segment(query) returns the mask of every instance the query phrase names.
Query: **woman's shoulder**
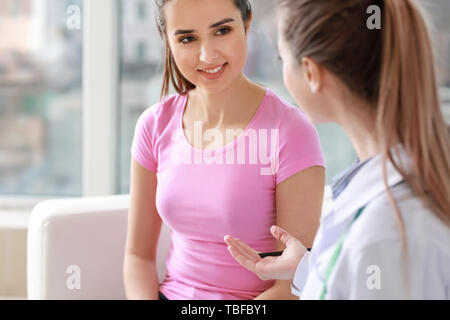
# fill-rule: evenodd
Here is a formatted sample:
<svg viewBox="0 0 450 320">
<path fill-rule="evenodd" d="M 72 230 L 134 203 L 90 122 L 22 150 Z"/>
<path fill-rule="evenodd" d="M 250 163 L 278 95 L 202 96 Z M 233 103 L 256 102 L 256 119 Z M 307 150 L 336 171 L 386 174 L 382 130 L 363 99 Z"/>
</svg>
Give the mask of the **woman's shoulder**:
<svg viewBox="0 0 450 320">
<path fill-rule="evenodd" d="M 164 97 L 158 102 L 152 105 L 143 111 L 140 115 L 138 121 L 142 123 L 156 125 L 166 126 L 169 122 L 173 120 L 184 99 L 183 100 L 184 96 L 179 94 L 174 94 Z"/>
<path fill-rule="evenodd" d="M 269 88 L 265 88 L 266 91 L 265 96 L 266 102 L 272 110 L 274 112 L 278 114 L 282 114 L 283 113 L 287 111 L 285 110 L 296 110 L 301 111 L 291 103 L 286 100 L 286 98 L 277 93 L 274 89 Z"/>
<path fill-rule="evenodd" d="M 178 93 L 162 98 L 159 102 L 152 105 L 143 111 L 139 116 L 136 122 L 136 126 L 135 131 L 145 135 L 149 140 L 154 141 L 160 140 L 162 136 L 170 137 L 173 131 L 177 129 L 178 122 L 177 111 L 181 106 L 184 97 Z"/>
<path fill-rule="evenodd" d="M 182 101 L 184 96 L 177 94 L 171 94 L 173 95 L 166 96 L 156 103 L 155 103 L 143 111 L 141 115 L 148 117 L 152 117 L 157 118 L 164 117 L 172 115 L 176 112 L 178 107 Z"/>
<path fill-rule="evenodd" d="M 265 100 L 266 106 L 265 115 L 273 121 L 278 122 L 280 128 L 289 129 L 289 128 L 296 129 L 309 129 L 315 131 L 314 126 L 305 112 L 303 112 L 300 108 L 289 102 L 282 96 L 278 94 L 273 90 L 267 87 L 266 92 Z"/>
</svg>

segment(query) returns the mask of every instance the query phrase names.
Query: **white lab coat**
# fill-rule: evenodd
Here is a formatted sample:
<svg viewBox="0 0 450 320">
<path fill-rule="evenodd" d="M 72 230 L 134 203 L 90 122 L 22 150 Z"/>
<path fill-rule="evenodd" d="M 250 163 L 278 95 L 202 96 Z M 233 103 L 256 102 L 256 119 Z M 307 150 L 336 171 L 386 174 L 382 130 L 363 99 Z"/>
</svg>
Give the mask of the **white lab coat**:
<svg viewBox="0 0 450 320">
<path fill-rule="evenodd" d="M 363 212 L 350 228 L 344 240 L 342 250 L 328 281 L 326 299 L 450 299 L 450 228 L 441 222 L 418 198 L 413 195 L 412 190 L 389 162 L 387 168 L 388 183 L 402 214 L 406 229 L 409 264 L 405 264 L 402 259 L 402 249 L 401 238 L 394 210 L 388 198 L 382 176 L 382 167 L 381 156 L 377 155 L 366 163 L 358 172 L 334 202 L 329 214 L 324 217 L 315 238 L 312 251 L 305 254 L 298 266 L 292 285 L 292 293 L 303 299 L 318 299 L 322 290 L 325 271 L 336 246 L 338 239 L 350 223 L 359 208 L 367 204 Z M 403 148 L 398 145 L 399 154 L 396 158 L 408 163 L 408 158 Z"/>
</svg>

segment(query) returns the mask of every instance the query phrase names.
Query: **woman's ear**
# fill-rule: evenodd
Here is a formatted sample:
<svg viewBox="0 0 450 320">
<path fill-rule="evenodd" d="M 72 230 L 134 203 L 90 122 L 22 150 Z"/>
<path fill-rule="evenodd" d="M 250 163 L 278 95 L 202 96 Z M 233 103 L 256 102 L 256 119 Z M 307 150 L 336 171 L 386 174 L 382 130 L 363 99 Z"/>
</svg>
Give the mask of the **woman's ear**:
<svg viewBox="0 0 450 320">
<path fill-rule="evenodd" d="M 310 88 L 313 93 L 315 93 L 319 92 L 322 87 L 323 81 L 323 74 L 321 66 L 311 59 L 307 57 L 304 57 L 301 64 L 302 66 L 301 70 L 303 71 L 303 75 Z"/>
</svg>

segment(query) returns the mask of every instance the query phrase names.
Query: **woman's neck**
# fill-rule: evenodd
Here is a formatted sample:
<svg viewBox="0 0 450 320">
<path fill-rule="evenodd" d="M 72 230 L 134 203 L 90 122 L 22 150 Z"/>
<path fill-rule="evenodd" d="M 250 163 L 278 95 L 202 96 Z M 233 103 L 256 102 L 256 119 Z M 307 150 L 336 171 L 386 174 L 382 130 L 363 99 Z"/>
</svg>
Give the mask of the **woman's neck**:
<svg viewBox="0 0 450 320">
<path fill-rule="evenodd" d="M 256 86 L 253 84 L 242 74 L 232 85 L 225 90 L 218 93 L 212 94 L 201 88 L 196 88 L 189 93 L 189 100 L 188 104 L 195 119 L 203 121 L 205 127 L 213 128 L 212 127 L 218 128 L 233 124 L 236 120 L 241 118 L 247 114 L 249 110 L 244 110 L 243 106 L 248 105 L 255 94 Z"/>
</svg>

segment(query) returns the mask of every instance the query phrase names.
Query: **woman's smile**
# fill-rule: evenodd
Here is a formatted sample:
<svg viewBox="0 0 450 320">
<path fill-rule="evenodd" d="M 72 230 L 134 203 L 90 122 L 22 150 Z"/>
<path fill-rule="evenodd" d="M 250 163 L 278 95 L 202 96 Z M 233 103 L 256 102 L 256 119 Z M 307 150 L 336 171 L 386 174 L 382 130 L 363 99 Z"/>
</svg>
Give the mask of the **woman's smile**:
<svg viewBox="0 0 450 320">
<path fill-rule="evenodd" d="M 225 71 L 226 67 L 227 67 L 228 63 L 225 63 L 225 64 L 217 66 L 218 67 L 208 68 L 197 70 L 202 76 L 208 80 L 214 80 L 220 78 Z"/>
</svg>

